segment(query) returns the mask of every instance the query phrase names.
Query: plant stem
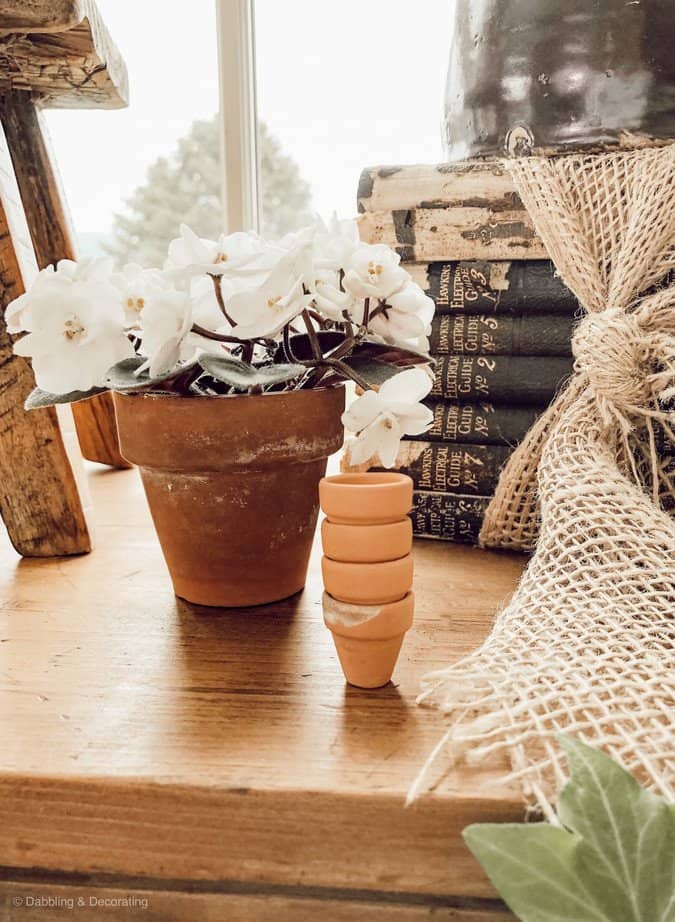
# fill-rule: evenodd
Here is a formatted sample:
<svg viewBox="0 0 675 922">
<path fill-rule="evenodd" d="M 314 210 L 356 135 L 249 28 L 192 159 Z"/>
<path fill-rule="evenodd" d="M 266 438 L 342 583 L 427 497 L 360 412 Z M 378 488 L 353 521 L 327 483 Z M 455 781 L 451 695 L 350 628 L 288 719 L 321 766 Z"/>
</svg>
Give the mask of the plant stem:
<svg viewBox="0 0 675 922">
<path fill-rule="evenodd" d="M 347 364 L 338 359 L 326 358 L 320 363 L 336 369 L 343 375 L 351 379 L 364 391 L 372 390 L 371 385 L 358 373 Z"/>
<path fill-rule="evenodd" d="M 379 304 L 370 315 L 371 320 L 378 315 L 383 314 L 387 318 L 387 309 L 391 306 L 386 304 L 386 302 L 382 301 Z"/>
<path fill-rule="evenodd" d="M 319 341 L 310 316 L 306 309 L 302 311 L 302 315 L 307 331 L 313 354 L 316 359 L 322 359 L 323 355 Z"/>
<path fill-rule="evenodd" d="M 364 303 L 364 310 L 363 314 L 362 327 L 367 331 L 368 324 L 370 317 L 370 298 L 365 298 Z"/>
<path fill-rule="evenodd" d="M 221 312 L 230 325 L 234 327 L 236 325 L 228 313 L 223 298 L 221 280 L 221 276 L 210 274 L 210 276 L 213 282 L 217 302 Z"/>
<path fill-rule="evenodd" d="M 283 346 L 285 357 L 289 363 L 305 364 L 304 362 L 300 362 L 295 356 L 293 352 L 290 340 L 290 323 L 283 328 Z"/>
<path fill-rule="evenodd" d="M 250 365 L 252 362 L 254 350 L 254 342 L 251 340 L 244 342 L 243 346 L 242 355 L 242 361 L 247 364 Z"/>
<path fill-rule="evenodd" d="M 216 333 L 205 328 L 194 322 L 190 331 L 207 339 L 214 341 L 245 346 L 250 343 L 255 343 L 263 345 L 268 349 L 272 341 L 263 339 L 244 340 L 230 335 Z"/>
<path fill-rule="evenodd" d="M 333 368 L 340 372 L 341 375 L 352 380 L 364 391 L 372 389 L 369 383 L 357 372 L 338 358 L 332 357 L 324 357 L 321 353 L 319 345 L 319 356 L 311 360 L 305 360 L 297 358 L 293 352 L 290 340 L 289 324 L 287 324 L 283 331 L 283 344 L 284 352 L 288 361 L 294 363 L 302 365 L 308 368 L 312 368 L 319 369 L 323 367 Z M 342 349 L 341 345 L 338 349 Z"/>
</svg>

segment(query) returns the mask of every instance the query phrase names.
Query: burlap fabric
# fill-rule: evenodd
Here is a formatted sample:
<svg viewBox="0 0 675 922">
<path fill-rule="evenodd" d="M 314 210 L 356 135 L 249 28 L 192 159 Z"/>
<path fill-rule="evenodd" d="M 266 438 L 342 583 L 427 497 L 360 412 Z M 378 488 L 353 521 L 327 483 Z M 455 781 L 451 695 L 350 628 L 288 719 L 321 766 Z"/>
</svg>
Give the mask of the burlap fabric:
<svg viewBox="0 0 675 922">
<path fill-rule="evenodd" d="M 437 755 L 478 760 L 506 755 L 528 798 L 545 808 L 563 776 L 556 736 L 561 731 L 574 733 L 610 752 L 650 787 L 675 799 L 675 522 L 671 516 L 675 500 L 672 458 L 673 414 L 667 408 L 675 393 L 675 288 L 668 276 L 675 266 L 675 144 L 661 148 L 597 155 L 526 159 L 509 163 L 519 191 L 561 275 L 587 311 L 574 336 L 575 376 L 513 457 L 504 472 L 483 531 L 483 544 L 501 547 L 531 547 L 539 531 L 534 554 L 511 602 L 497 617 L 491 635 L 477 651 L 446 670 L 427 676 L 421 700 L 436 704 L 452 716 L 451 726 L 428 762 L 412 794 L 428 783 L 427 774 Z"/>
</svg>

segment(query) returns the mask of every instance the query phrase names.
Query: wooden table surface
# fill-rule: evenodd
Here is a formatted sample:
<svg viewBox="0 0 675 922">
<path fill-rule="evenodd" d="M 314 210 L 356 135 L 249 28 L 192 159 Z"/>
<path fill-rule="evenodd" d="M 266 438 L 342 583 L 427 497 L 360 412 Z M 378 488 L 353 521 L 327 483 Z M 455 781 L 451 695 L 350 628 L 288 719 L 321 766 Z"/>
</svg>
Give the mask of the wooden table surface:
<svg viewBox="0 0 675 922">
<path fill-rule="evenodd" d="M 295 920 L 409 922 L 428 918 L 483 921 L 508 919 L 493 889 L 461 841 L 461 830 L 472 821 L 522 820 L 524 808 L 516 792 L 496 784 L 496 767 L 452 770 L 432 795 L 404 808 L 405 793 L 445 725 L 440 714 L 414 705 L 421 675 L 467 652 L 485 636 L 495 610 L 510 596 L 521 570 L 524 558 L 431 541 L 415 543 L 417 620 L 407 637 L 392 685 L 372 692 L 346 687 L 322 616 L 318 552 L 313 557 L 307 589 L 299 596 L 271 607 L 234 611 L 197 608 L 174 598 L 136 471 L 111 471 L 92 467 L 89 480 L 96 510 L 95 551 L 86 557 L 22 561 L 0 537 L 0 890 L 4 898 L 0 919 Z M 39 895 L 86 901 L 80 915 L 66 905 L 31 909 Z M 94 898 L 129 898 L 127 907 L 94 909 L 87 902 Z"/>
</svg>

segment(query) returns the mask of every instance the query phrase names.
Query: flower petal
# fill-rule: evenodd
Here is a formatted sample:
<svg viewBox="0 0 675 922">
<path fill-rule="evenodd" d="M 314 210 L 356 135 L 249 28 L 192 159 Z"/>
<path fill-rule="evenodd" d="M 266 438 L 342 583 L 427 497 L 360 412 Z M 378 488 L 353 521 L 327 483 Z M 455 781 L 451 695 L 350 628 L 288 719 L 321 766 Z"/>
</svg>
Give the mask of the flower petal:
<svg viewBox="0 0 675 922">
<path fill-rule="evenodd" d="M 433 382 L 429 374 L 422 368 L 411 368 L 403 371 L 390 378 L 381 385 L 379 392 L 381 397 L 387 404 L 395 402 L 409 404 L 416 403 L 428 395 L 432 387 Z"/>
<path fill-rule="evenodd" d="M 361 432 L 375 420 L 381 412 L 382 406 L 382 402 L 377 392 L 368 390 L 355 400 L 347 410 L 342 414 L 342 422 L 345 428 L 353 432 Z"/>
<path fill-rule="evenodd" d="M 389 468 L 395 465 L 399 449 L 402 432 L 398 423 L 394 417 L 386 416 L 385 423 L 378 432 L 379 438 L 377 452 L 384 467 Z"/>
</svg>

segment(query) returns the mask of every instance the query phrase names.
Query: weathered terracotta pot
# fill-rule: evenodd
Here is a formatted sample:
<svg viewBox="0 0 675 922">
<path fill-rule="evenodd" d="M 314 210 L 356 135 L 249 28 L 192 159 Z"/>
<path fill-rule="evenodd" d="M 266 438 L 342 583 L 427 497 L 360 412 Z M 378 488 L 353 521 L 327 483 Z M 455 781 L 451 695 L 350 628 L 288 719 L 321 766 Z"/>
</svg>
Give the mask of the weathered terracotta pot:
<svg viewBox="0 0 675 922">
<path fill-rule="evenodd" d="M 412 479 L 406 475 L 394 472 L 368 472 L 364 473 L 344 473 L 325 478 L 320 485 L 321 509 L 332 523 L 364 525 L 383 524 L 395 522 L 405 517 L 412 507 L 413 489 Z"/>
<path fill-rule="evenodd" d="M 347 606 L 324 594 L 323 605 L 325 625 L 331 630 L 343 673 L 348 683 L 361 688 L 375 688 L 383 686 L 390 680 L 397 661 L 405 634 L 413 623 L 414 599 L 413 593 L 409 592 L 405 597 L 395 602 L 365 607 Z"/>
<path fill-rule="evenodd" d="M 346 562 L 333 560 L 325 556 L 322 559 L 322 575 L 326 590 L 333 598 L 352 604 L 372 605 L 400 600 L 411 589 L 413 578 L 413 562 L 411 553 L 401 558 L 373 563 Z"/>
<path fill-rule="evenodd" d="M 231 607 L 260 605 L 285 598 L 303 589 L 318 512 L 318 483 L 325 473 L 327 457 L 339 449 L 343 441 L 344 387 L 249 396 L 187 398 L 155 395 L 114 395 L 122 456 L 139 466 L 149 505 L 177 596 L 201 605 Z"/>
<path fill-rule="evenodd" d="M 407 517 L 396 522 L 384 524 L 364 525 L 338 524 L 324 518 L 321 529 L 322 543 L 325 556 L 333 560 L 357 563 L 373 563 L 396 559 L 408 555 L 412 548 L 412 520 Z"/>
</svg>

